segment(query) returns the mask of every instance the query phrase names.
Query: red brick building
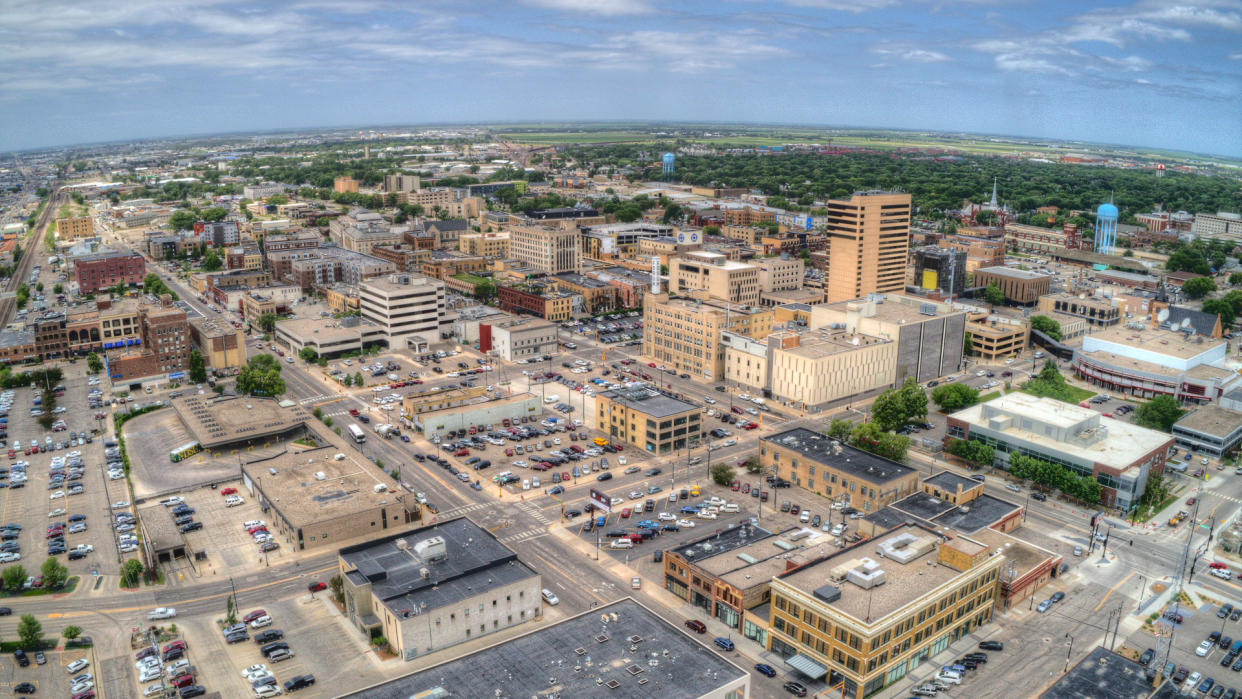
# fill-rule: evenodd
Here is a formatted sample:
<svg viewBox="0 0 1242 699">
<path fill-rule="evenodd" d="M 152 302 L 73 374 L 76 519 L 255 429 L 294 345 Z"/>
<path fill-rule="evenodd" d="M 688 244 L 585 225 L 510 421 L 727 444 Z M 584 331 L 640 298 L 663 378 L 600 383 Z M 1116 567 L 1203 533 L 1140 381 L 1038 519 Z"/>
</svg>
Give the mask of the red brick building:
<svg viewBox="0 0 1242 699">
<path fill-rule="evenodd" d="M 82 294 L 93 294 L 121 283 L 128 284 L 141 284 L 146 273 L 144 257 L 136 253 L 104 253 L 76 258 L 74 265 L 75 280 Z"/>
<path fill-rule="evenodd" d="M 192 345 L 187 317 L 184 311 L 171 305 L 171 299 L 165 295 L 158 306 L 144 306 L 138 309 L 142 343 L 108 355 L 108 368 L 111 378 L 116 381 L 136 380 L 144 378 L 165 375 L 171 378 L 180 378 L 188 368 L 188 360 Z"/>
</svg>

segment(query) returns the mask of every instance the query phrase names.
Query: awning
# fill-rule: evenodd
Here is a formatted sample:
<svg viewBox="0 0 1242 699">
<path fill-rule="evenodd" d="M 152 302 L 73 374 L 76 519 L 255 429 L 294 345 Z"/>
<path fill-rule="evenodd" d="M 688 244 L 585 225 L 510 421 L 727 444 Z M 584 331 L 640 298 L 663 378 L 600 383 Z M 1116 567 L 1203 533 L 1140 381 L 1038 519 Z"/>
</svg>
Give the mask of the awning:
<svg viewBox="0 0 1242 699">
<path fill-rule="evenodd" d="M 828 670 L 825 666 L 804 655 L 799 654 L 786 659 L 786 663 L 802 674 L 813 680 L 817 680 L 825 676 Z"/>
</svg>

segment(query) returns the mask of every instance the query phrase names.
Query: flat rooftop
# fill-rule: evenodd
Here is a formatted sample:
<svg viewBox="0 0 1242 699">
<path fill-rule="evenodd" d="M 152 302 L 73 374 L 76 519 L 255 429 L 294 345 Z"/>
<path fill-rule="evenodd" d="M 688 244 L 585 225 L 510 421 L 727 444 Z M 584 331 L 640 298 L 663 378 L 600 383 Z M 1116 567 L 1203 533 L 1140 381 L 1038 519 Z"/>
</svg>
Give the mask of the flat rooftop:
<svg viewBox="0 0 1242 699">
<path fill-rule="evenodd" d="M 1117 324 L 1110 327 L 1096 330 L 1089 335 L 1090 339 L 1131 347 L 1137 347 L 1152 352 L 1182 359 L 1188 359 L 1199 355 L 1225 343 L 1225 341 L 1201 336 L 1189 336 L 1185 333 L 1162 329 L 1146 327 L 1141 330 L 1130 329 L 1123 324 Z"/>
<path fill-rule="evenodd" d="M 490 533 L 463 516 L 431 526 L 391 535 L 379 540 L 345 548 L 340 551 L 341 559 L 372 583 L 372 593 L 396 616 L 415 610 L 429 611 L 451 605 L 495 587 L 501 587 L 539 575 L 517 559 L 516 553 L 501 543 Z M 443 542 L 443 556 L 435 549 L 423 550 L 421 543 L 438 538 Z M 424 579 L 421 575 L 423 568 L 429 571 L 429 577 Z"/>
<path fill-rule="evenodd" d="M 356 460 L 351 451 L 332 445 L 315 449 L 286 452 L 270 458 L 242 462 L 242 473 L 255 483 L 272 505 L 295 528 L 371 509 L 383 507 L 406 506 L 405 495 L 399 491 L 397 482 L 370 463 Z M 337 453 L 345 453 L 345 458 L 339 461 L 334 458 Z M 386 488 L 377 493 L 375 487 L 381 484 Z"/>
<path fill-rule="evenodd" d="M 1139 663 L 1111 651 L 1102 646 L 1097 646 L 1081 661 L 1076 664 L 1064 675 L 1040 695 L 1041 699 L 1133 699 L 1149 697 L 1153 692 L 1151 684 L 1146 678 L 1146 668 Z"/>
<path fill-rule="evenodd" d="M 1022 270 L 1017 268 L 1001 266 L 993 266 L 976 270 L 976 274 L 985 273 L 1017 279 L 1024 280 L 1047 278 L 1050 276 L 1026 270 Z"/>
<path fill-rule="evenodd" d="M 699 568 L 742 590 L 761 585 L 769 585 L 772 578 L 794 567 L 802 566 L 839 550 L 834 537 L 816 529 L 796 527 L 784 531 L 778 536 L 770 536 L 759 539 L 751 537 L 746 545 L 723 552 L 715 552 L 706 558 L 696 557 L 692 559 Z"/>
<path fill-rule="evenodd" d="M 794 450 L 815 462 L 849 474 L 853 477 L 875 484 L 885 484 L 914 473 L 914 469 L 842 443 L 834 447 L 832 439 L 828 436 L 799 427 L 760 440 Z"/>
<path fill-rule="evenodd" d="M 923 480 L 923 482 L 950 493 L 956 493 L 959 485 L 963 493 L 967 492 L 976 487 L 983 488 L 983 483 L 950 471 L 942 471 Z"/>
<path fill-rule="evenodd" d="M 833 330 L 824 328 L 816 330 L 809 330 L 799 333 L 799 345 L 785 350 L 790 354 L 811 359 L 817 359 L 876 345 L 887 343 L 891 340 L 859 333 L 851 333 L 846 330 Z"/>
<path fill-rule="evenodd" d="M 1080 441 L 1062 442 L 1044 434 L 1022 429 L 1016 420 L 1001 433 L 1058 453 L 1067 453 L 1077 458 L 1089 460 L 1118 469 L 1126 469 L 1142 456 L 1151 452 L 1172 439 L 1171 435 L 1137 426 L 1127 422 L 1106 417 L 1084 408 L 1050 398 L 1042 398 L 1019 392 L 1013 392 L 983 404 L 972 406 L 956 413 L 952 417 L 979 428 L 989 429 L 983 416 L 983 405 L 996 405 L 1010 415 L 1029 416 L 1034 420 L 1065 427 L 1090 419 L 1098 415 L 1099 425 L 1107 430 L 1106 436 L 1090 444 Z"/>
<path fill-rule="evenodd" d="M 939 562 L 936 545 L 930 545 L 926 552 L 902 564 L 894 560 L 879 557 L 877 550 L 879 544 L 907 533 L 937 542 L 939 535 L 934 530 L 915 524 L 903 524 L 895 529 L 856 544 L 818 562 L 780 577 L 783 582 L 808 594 L 813 594 L 822 588 L 833 588 L 830 572 L 839 567 L 866 558 L 879 562 L 885 575 L 885 582 L 868 590 L 844 579 L 835 585 L 841 595 L 827 605 L 868 625 L 875 623 L 927 593 L 951 581 L 962 573 Z"/>
<path fill-rule="evenodd" d="M 627 598 L 412 674 L 345 695 L 350 699 L 391 699 L 395 697 L 607 697 L 611 699 L 696 699 L 741 680 L 744 693 L 749 696 L 748 672 L 725 659 L 633 599 Z"/>
<path fill-rule="evenodd" d="M 284 433 L 301 426 L 310 419 L 310 415 L 299 406 L 281 407 L 276 400 L 265 398 L 230 396 L 217 396 L 213 394 L 181 396 L 169 401 L 194 439 L 207 449 Z"/>
<path fill-rule="evenodd" d="M 982 494 L 974 499 L 937 516 L 931 520 L 936 525 L 946 526 L 964 534 L 973 535 L 997 523 L 1007 516 L 1020 509 L 1018 505 L 987 494 Z"/>
<path fill-rule="evenodd" d="M 295 319 L 285 319 L 277 321 L 277 331 L 304 343 L 311 339 L 320 345 L 335 344 L 359 339 L 368 332 L 382 333 L 382 329 L 370 321 L 363 319 L 349 325 L 345 325 L 336 320 L 320 318 L 299 318 Z"/>
<path fill-rule="evenodd" d="M 183 545 L 185 540 L 174 520 L 170 508 L 157 502 L 138 508 L 138 516 L 144 532 L 154 551 L 164 551 Z"/>
<path fill-rule="evenodd" d="M 597 395 L 606 397 L 615 403 L 633 409 L 653 418 L 661 418 L 692 411 L 697 411 L 699 406 L 674 398 L 643 385 L 637 387 L 606 391 Z"/>
<path fill-rule="evenodd" d="M 1217 437 L 1224 440 L 1242 425 L 1242 413 L 1226 409 L 1214 404 L 1206 404 L 1198 407 L 1177 421 L 1174 426 L 1181 429 L 1193 431 L 1202 434 Z"/>
</svg>

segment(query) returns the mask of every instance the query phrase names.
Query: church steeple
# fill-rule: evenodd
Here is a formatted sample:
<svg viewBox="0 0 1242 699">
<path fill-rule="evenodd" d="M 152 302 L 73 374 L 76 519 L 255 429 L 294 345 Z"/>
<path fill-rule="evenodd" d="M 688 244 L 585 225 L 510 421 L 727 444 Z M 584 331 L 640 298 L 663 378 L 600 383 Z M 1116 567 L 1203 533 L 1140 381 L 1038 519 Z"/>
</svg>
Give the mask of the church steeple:
<svg viewBox="0 0 1242 699">
<path fill-rule="evenodd" d="M 997 178 L 994 178 L 994 183 L 990 201 L 989 205 L 991 209 L 995 210 L 998 206 Z"/>
</svg>

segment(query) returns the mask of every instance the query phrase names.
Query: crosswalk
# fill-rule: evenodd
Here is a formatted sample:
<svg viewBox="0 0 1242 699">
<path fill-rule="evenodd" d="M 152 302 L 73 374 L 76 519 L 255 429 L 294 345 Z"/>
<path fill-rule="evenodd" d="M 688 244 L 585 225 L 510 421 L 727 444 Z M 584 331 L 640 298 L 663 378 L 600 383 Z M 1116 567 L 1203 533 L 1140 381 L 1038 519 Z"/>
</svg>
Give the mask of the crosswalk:
<svg viewBox="0 0 1242 699">
<path fill-rule="evenodd" d="M 533 503 L 523 502 L 516 507 L 528 516 L 541 524 L 546 525 L 552 523 L 544 514 L 542 510 Z"/>
<path fill-rule="evenodd" d="M 448 519 L 489 507 L 489 503 L 478 502 L 447 509 L 439 513 L 440 519 Z"/>
<path fill-rule="evenodd" d="M 548 534 L 548 529 L 532 529 L 512 535 L 500 538 L 499 541 L 505 544 L 510 544 L 542 537 Z"/>
<path fill-rule="evenodd" d="M 305 405 L 322 402 L 330 399 L 339 398 L 339 396 L 335 394 L 321 394 L 299 400 L 299 404 Z"/>
</svg>

